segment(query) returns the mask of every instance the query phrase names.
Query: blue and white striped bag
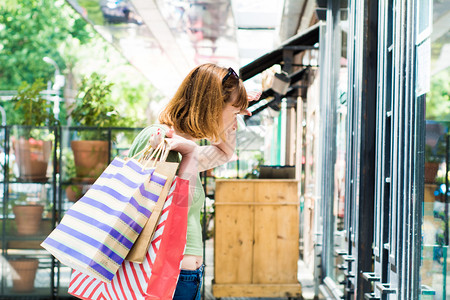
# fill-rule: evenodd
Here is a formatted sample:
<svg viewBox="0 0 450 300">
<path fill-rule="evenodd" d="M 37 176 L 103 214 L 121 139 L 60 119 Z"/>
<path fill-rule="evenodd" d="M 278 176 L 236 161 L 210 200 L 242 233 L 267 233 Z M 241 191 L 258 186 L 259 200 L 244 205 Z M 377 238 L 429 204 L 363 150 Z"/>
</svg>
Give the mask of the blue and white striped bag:
<svg viewBox="0 0 450 300">
<path fill-rule="evenodd" d="M 106 282 L 111 281 L 136 240 L 157 204 L 158 200 L 163 203 L 165 198 L 161 193 L 165 186 L 170 187 L 178 164 L 172 163 L 164 163 L 164 166 L 172 164 L 171 172 L 164 170 L 158 171 L 158 167 L 152 166 L 147 168 L 146 164 L 132 158 L 127 160 L 115 158 L 82 198 L 75 203 L 66 213 L 59 224 L 42 243 L 41 245 L 62 263 L 74 269 Z"/>
</svg>

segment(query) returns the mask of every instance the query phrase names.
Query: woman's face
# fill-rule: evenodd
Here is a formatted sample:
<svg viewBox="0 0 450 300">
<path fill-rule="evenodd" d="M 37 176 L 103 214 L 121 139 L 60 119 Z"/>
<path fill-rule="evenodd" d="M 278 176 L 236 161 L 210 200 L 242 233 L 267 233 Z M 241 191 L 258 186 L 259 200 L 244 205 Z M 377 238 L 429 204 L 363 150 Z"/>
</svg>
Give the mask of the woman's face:
<svg viewBox="0 0 450 300">
<path fill-rule="evenodd" d="M 222 115 L 222 127 L 223 125 L 222 131 L 228 132 L 230 130 L 236 130 L 237 128 L 237 116 L 240 112 L 240 108 L 236 107 L 232 105 L 236 101 L 237 97 L 237 93 L 233 93 L 231 96 L 230 102 L 226 104 L 223 110 Z"/>
</svg>

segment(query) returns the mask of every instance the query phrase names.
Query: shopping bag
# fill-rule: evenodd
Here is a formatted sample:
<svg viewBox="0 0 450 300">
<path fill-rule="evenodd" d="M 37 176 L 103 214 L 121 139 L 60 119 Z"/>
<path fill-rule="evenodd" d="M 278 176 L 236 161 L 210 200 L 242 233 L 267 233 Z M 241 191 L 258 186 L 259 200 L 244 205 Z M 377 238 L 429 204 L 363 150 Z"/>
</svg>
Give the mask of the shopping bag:
<svg viewBox="0 0 450 300">
<path fill-rule="evenodd" d="M 144 260 L 149 248 L 150 244 L 155 232 L 157 225 L 159 219 L 163 209 L 164 201 L 160 201 L 166 199 L 169 192 L 169 185 L 165 185 L 160 194 L 159 200 L 155 206 L 151 214 L 135 242 L 126 257 L 126 260 L 138 263 L 142 263 Z M 172 170 L 169 166 L 175 163 L 162 162 L 158 162 L 156 168 L 162 172 L 166 170 L 172 172 Z"/>
<path fill-rule="evenodd" d="M 143 263 L 149 248 L 152 239 L 155 232 L 156 226 L 163 208 L 164 202 L 167 196 L 169 191 L 170 185 L 166 185 L 163 189 L 160 194 L 160 198 L 157 203 L 152 213 L 140 234 L 131 249 L 126 258 L 126 260 L 138 263 Z M 155 161 L 156 167 L 162 173 L 167 167 L 171 163 L 165 162 L 169 151 L 161 154 L 162 158 Z M 152 159 L 155 157 L 155 153 L 146 153 L 145 150 L 142 155 L 144 158 L 149 157 L 148 159 Z M 170 173 L 171 175 L 173 170 L 170 167 Z M 166 145 L 164 140 L 160 143 Z"/>
<path fill-rule="evenodd" d="M 188 181 L 177 177 L 173 182 L 154 235 L 143 263 L 139 264 L 125 260 L 110 283 L 106 283 L 85 273 L 75 270 L 72 274 L 69 287 L 69 294 L 84 299 L 105 299 L 109 300 L 136 299 L 172 299 L 176 286 L 186 241 L 188 203 Z"/>
<path fill-rule="evenodd" d="M 84 196 L 67 211 L 60 223 L 40 245 L 48 251 L 62 263 L 68 266 L 106 282 L 110 282 L 141 232 L 148 219 L 155 213 L 159 216 L 158 205 L 163 205 L 165 197 L 160 197 L 165 185 L 170 186 L 177 170 L 178 163 L 165 163 L 155 167 L 151 160 L 137 160 L 133 158 L 124 160 L 119 158 L 115 158 Z M 163 146 L 160 147 L 153 154 L 163 153 Z"/>
</svg>

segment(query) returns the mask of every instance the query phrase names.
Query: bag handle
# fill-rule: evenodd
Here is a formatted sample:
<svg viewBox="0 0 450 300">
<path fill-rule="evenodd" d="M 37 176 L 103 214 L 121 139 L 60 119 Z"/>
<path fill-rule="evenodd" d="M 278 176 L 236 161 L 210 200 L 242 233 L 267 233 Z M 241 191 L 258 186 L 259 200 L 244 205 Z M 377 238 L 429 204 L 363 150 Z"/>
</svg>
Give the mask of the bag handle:
<svg viewBox="0 0 450 300">
<path fill-rule="evenodd" d="M 153 150 L 151 146 L 147 146 L 149 147 L 146 147 L 137 153 L 134 156 L 126 158 L 129 159 L 136 159 L 136 157 L 137 157 L 144 153 L 148 151 L 151 153 Z"/>
<path fill-rule="evenodd" d="M 142 154 L 142 156 L 139 160 L 139 161 L 148 160 L 148 158 L 153 152 L 154 151 L 160 148 L 161 144 L 165 141 L 163 140 L 158 146 L 156 149 L 153 149 L 150 144 L 146 147 L 131 157 L 127 158 L 130 159 L 135 159 Z"/>
<path fill-rule="evenodd" d="M 170 149 L 166 140 L 164 138 L 155 150 L 150 152 L 143 155 L 142 161 L 146 161 L 144 164 L 142 169 L 148 167 L 151 162 L 153 162 L 152 167 L 155 167 L 157 162 L 159 161 L 164 162 L 167 158 L 170 151 Z"/>
<path fill-rule="evenodd" d="M 148 155 L 151 155 L 154 150 L 151 145 L 151 143 L 148 143 L 148 146 L 143 149 L 137 153 L 133 156 L 127 159 L 135 159 L 142 154 L 143 154 L 143 158 L 148 157 Z M 170 129 L 167 125 L 160 125 L 166 129 L 166 131 Z M 164 162 L 167 159 L 168 153 L 167 153 L 164 158 Z M 141 158 L 139 161 L 140 161 L 143 159 Z M 164 140 L 160 142 L 162 143 Z M 159 144 L 157 148 L 160 146 Z M 170 149 L 169 150 L 170 152 Z"/>
</svg>

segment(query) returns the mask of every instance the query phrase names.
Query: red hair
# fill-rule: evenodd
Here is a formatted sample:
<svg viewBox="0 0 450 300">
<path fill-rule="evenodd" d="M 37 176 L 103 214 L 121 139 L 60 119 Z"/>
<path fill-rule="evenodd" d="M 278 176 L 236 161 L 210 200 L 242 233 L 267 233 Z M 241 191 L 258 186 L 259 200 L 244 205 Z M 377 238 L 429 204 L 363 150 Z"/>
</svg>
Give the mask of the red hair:
<svg viewBox="0 0 450 300">
<path fill-rule="evenodd" d="M 242 80 L 233 76 L 228 77 L 222 86 L 222 81 L 228 70 L 213 64 L 202 64 L 194 69 L 187 75 L 171 100 L 159 116 L 159 122 L 173 127 L 177 131 L 187 134 L 192 137 L 198 139 L 206 138 L 215 142 L 221 138 L 222 120 L 222 114 L 224 107 L 234 99 L 232 96 L 236 95 L 236 100 L 231 104 L 243 110 L 248 106 L 247 94 Z"/>
</svg>

